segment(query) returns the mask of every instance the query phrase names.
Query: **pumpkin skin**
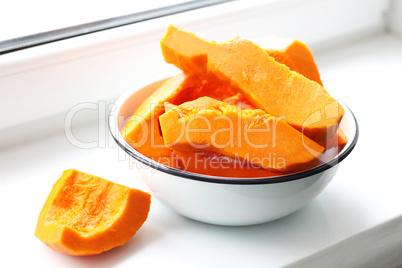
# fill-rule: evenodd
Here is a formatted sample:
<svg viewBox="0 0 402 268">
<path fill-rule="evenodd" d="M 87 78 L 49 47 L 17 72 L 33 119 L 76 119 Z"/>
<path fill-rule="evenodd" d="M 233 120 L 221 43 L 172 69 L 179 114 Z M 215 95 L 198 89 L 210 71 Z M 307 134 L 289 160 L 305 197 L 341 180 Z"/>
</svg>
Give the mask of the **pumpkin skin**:
<svg viewBox="0 0 402 268">
<path fill-rule="evenodd" d="M 137 232 L 147 218 L 151 203 L 150 194 L 134 189 L 88 174 L 75 170 L 66 170 L 54 185 L 40 213 L 35 232 L 35 236 L 52 249 L 70 255 L 94 255 L 124 244 Z"/>
</svg>

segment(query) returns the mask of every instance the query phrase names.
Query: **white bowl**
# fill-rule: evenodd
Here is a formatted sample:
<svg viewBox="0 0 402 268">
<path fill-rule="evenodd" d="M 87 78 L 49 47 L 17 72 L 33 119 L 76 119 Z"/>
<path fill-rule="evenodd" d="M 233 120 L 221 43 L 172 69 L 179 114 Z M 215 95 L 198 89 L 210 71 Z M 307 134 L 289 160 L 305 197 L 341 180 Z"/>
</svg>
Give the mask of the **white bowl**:
<svg viewBox="0 0 402 268">
<path fill-rule="evenodd" d="M 346 146 L 336 155 L 323 164 L 302 172 L 281 176 L 265 178 L 234 178 L 210 176 L 192 173 L 168 167 L 152 160 L 142 155 L 125 142 L 120 133 L 125 121 L 133 114 L 138 106 L 167 79 L 165 79 L 135 88 L 121 96 L 116 103 L 116 108 L 111 114 L 109 120 L 109 127 L 112 135 L 119 146 L 138 163 L 137 167 L 140 176 L 147 186 L 154 197 L 178 213 L 192 219 L 213 224 L 235 226 L 250 225 L 268 222 L 288 215 L 300 209 L 317 196 L 328 184 L 336 173 L 340 162 L 346 158 L 354 148 L 358 138 L 358 124 L 353 114 L 347 106 L 342 104 L 345 109 L 345 114 L 341 122 L 341 126 L 348 138 Z"/>
</svg>

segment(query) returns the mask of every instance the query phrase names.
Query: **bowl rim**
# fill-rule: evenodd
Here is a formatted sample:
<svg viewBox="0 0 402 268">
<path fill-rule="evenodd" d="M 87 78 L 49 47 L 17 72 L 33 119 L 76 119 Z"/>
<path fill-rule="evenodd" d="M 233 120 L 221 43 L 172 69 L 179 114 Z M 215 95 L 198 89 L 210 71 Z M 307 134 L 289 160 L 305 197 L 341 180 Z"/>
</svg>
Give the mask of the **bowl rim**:
<svg viewBox="0 0 402 268">
<path fill-rule="evenodd" d="M 146 166 L 171 175 L 187 179 L 212 183 L 225 184 L 245 185 L 264 184 L 271 184 L 288 182 L 298 180 L 318 174 L 327 170 L 337 165 L 347 157 L 352 151 L 356 145 L 359 135 L 359 127 L 355 115 L 346 104 L 341 101 L 339 101 L 342 105 L 351 115 L 350 124 L 354 123 L 355 127 L 355 132 L 353 138 L 349 140 L 345 146 L 333 159 L 318 166 L 299 172 L 270 177 L 246 178 L 224 177 L 199 174 L 173 168 L 154 161 L 143 155 L 129 145 L 123 138 L 118 130 L 117 120 L 120 109 L 127 99 L 134 94 L 147 86 L 161 82 L 168 78 L 162 79 L 147 83 L 143 83 L 142 86 L 138 86 L 133 89 L 127 91 L 119 97 L 115 104 L 115 109 L 112 110 L 108 118 L 108 124 L 109 130 L 114 140 L 127 154 Z"/>
</svg>

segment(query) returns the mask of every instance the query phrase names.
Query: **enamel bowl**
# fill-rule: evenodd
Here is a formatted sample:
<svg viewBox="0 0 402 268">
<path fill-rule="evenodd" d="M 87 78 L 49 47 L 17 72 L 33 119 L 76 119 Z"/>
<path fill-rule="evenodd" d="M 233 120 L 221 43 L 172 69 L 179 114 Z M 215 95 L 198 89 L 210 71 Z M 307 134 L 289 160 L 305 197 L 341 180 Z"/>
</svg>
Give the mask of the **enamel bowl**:
<svg viewBox="0 0 402 268">
<path fill-rule="evenodd" d="M 164 79 L 159 81 L 139 86 L 121 96 L 116 103 L 116 109 L 111 112 L 109 119 L 109 127 L 112 135 L 117 143 L 132 159 L 140 177 L 148 187 L 153 197 L 157 199 L 173 210 L 182 215 L 192 219 L 212 224 L 235 226 L 251 225 L 268 222 L 288 215 L 300 209 L 321 193 L 335 175 L 340 163 L 348 156 L 355 146 L 358 139 L 358 124 L 352 112 L 346 105 L 342 104 L 345 109 L 345 114 L 341 122 L 342 129 L 348 138 L 347 144 L 340 152 L 329 157 L 323 164 L 302 172 L 267 178 L 233 178 L 210 176 L 192 173 L 168 167 L 152 160 L 139 153 L 125 142 L 120 133 L 125 121 L 128 120 L 142 102 L 166 80 Z"/>
</svg>

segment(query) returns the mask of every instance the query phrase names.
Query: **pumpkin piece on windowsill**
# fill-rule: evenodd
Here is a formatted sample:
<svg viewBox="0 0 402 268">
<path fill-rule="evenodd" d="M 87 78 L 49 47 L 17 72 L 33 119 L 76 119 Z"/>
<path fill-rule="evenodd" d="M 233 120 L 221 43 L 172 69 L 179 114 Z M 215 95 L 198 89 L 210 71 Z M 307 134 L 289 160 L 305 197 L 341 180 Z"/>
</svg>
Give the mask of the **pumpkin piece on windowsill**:
<svg viewBox="0 0 402 268">
<path fill-rule="evenodd" d="M 150 194 L 121 185 L 98 177 L 74 170 L 66 170 L 54 185 L 40 213 L 35 232 L 35 236 L 52 249 L 70 255 L 91 255 L 98 254 L 124 244 L 132 237 L 143 224 L 147 218 L 150 207 Z"/>
</svg>

